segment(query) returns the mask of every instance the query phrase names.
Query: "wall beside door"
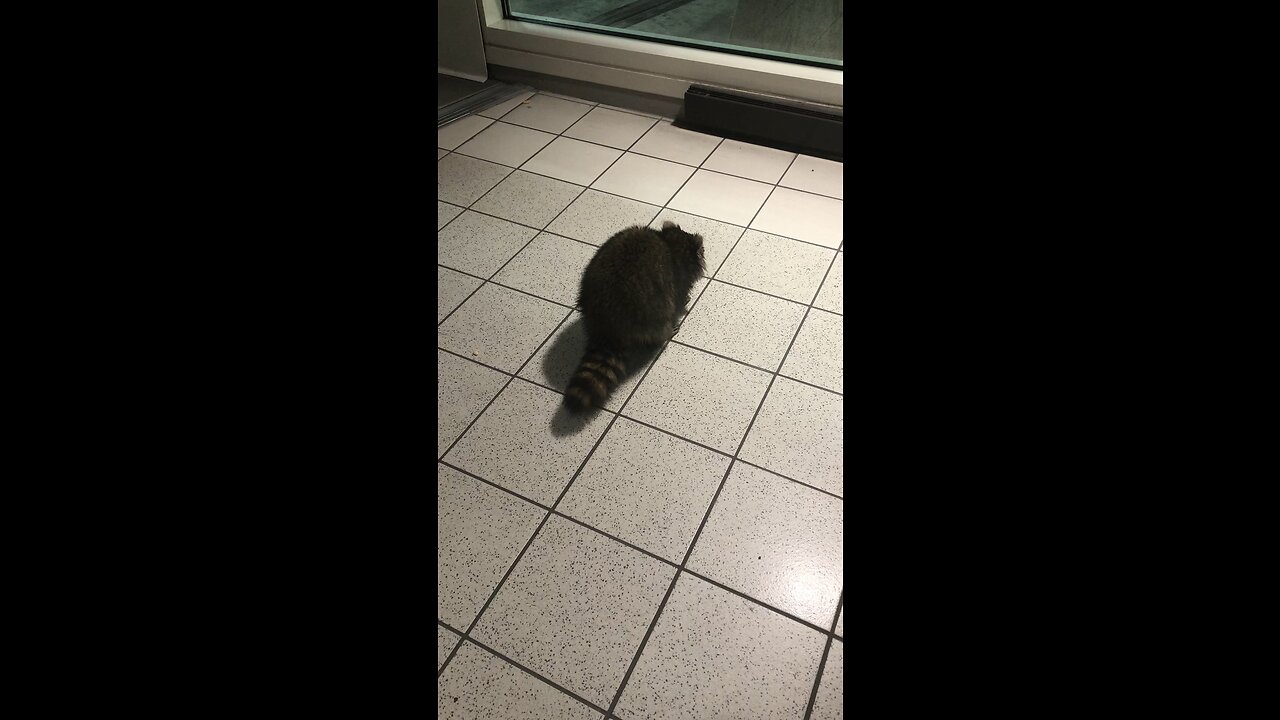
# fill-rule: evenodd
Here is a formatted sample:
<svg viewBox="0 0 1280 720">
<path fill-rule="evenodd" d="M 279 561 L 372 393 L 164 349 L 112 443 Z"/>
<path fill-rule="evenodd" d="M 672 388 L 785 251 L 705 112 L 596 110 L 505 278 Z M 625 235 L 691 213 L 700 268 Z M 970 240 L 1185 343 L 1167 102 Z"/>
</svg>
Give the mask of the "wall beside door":
<svg viewBox="0 0 1280 720">
<path fill-rule="evenodd" d="M 438 0 L 438 73 L 480 82 L 486 82 L 488 75 L 479 11 L 476 0 Z"/>
</svg>

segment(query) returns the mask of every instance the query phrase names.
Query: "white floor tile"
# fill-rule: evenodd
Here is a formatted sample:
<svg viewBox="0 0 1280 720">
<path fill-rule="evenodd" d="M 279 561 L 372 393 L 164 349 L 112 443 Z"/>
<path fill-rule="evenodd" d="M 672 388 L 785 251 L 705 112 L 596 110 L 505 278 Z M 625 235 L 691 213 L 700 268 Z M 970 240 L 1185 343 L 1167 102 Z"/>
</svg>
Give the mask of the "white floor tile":
<svg viewBox="0 0 1280 720">
<path fill-rule="evenodd" d="M 675 568 L 554 514 L 541 530 L 471 634 L 480 641 L 603 708 L 609 705 L 675 573 Z"/>
<path fill-rule="evenodd" d="M 490 277 L 523 248 L 539 232 L 531 228 L 468 210 L 437 234 L 437 254 L 438 264 L 477 276 L 486 278 Z"/>
<path fill-rule="evenodd" d="M 511 168 L 453 153 L 438 162 L 438 200 L 465 207 L 469 206 L 504 179 L 511 172 Z"/>
<path fill-rule="evenodd" d="M 567 136 L 605 145 L 623 150 L 627 149 L 656 123 L 655 119 L 601 107 L 596 107 L 564 133 Z"/>
<path fill-rule="evenodd" d="M 689 177 L 694 169 L 679 164 L 627 152 L 591 186 L 596 189 L 656 205 L 664 205 Z"/>
<path fill-rule="evenodd" d="M 448 151 L 441 149 L 438 148 L 437 153 L 437 158 L 438 160 L 442 158 L 449 153 L 448 152 Z"/>
<path fill-rule="evenodd" d="M 437 216 L 437 229 L 438 231 L 446 225 L 451 220 L 463 211 L 463 208 L 438 201 Z"/>
<path fill-rule="evenodd" d="M 438 463 L 437 498 L 437 608 L 438 618 L 454 627 L 465 629 L 470 625 L 538 526 L 545 514 L 540 508 L 446 466 Z"/>
<path fill-rule="evenodd" d="M 704 718 L 804 718 L 826 638 L 816 631 L 690 575 L 682 573 L 623 692 L 615 712 L 623 720 L 692 720 Z"/>
<path fill-rule="evenodd" d="M 818 690 L 810 720 L 840 720 L 844 717 L 843 708 L 844 689 L 843 684 L 843 640 L 834 640 L 831 645 Z"/>
<path fill-rule="evenodd" d="M 768 373 L 673 343 L 668 346 L 638 388 L 625 410 L 626 415 L 726 453 L 734 454 L 769 383 Z"/>
<path fill-rule="evenodd" d="M 459 640 L 460 636 L 445 628 L 438 625 L 437 628 L 438 650 L 438 671 Z"/>
<path fill-rule="evenodd" d="M 496 720 L 540 720 L 547 718 L 570 720 L 600 720 L 601 714 L 568 695 L 471 643 L 464 643 L 438 682 L 437 697 L 437 720 L 474 720 L 481 718 Z"/>
<path fill-rule="evenodd" d="M 843 585 L 843 501 L 760 469 L 737 463 L 730 472 L 689 561 L 687 568 L 755 599 L 821 627 L 828 627 L 836 608 Z"/>
<path fill-rule="evenodd" d="M 555 502 L 608 424 L 610 415 L 602 412 L 586 418 L 573 417 L 561 410 L 562 396 L 517 378 L 506 388 L 444 458 L 448 462 L 539 503 L 549 506 Z"/>
<path fill-rule="evenodd" d="M 438 128 L 438 149 L 453 150 L 493 123 L 492 119 L 474 115 L 470 115 L 458 119 L 443 127 Z"/>
<path fill-rule="evenodd" d="M 494 277 L 495 281 L 507 286 L 522 290 L 552 301 L 572 306 L 576 304 L 582 275 L 598 248 L 576 241 L 542 232 Z"/>
<path fill-rule="evenodd" d="M 437 290 L 438 296 L 438 323 L 461 304 L 483 281 L 447 268 L 438 266 Z"/>
<path fill-rule="evenodd" d="M 530 357 L 568 314 L 569 310 L 558 305 L 510 289 L 488 284 L 482 287 L 438 327 L 438 346 L 510 373 L 515 373 L 523 362 Z"/>
<path fill-rule="evenodd" d="M 803 305 L 720 282 L 712 282 L 678 331 L 674 340 L 772 371 L 777 370 L 807 310 Z"/>
<path fill-rule="evenodd" d="M 456 152 L 465 155 L 512 167 L 517 167 L 524 163 L 555 139 L 554 135 L 502 122 L 494 123 L 457 148 Z"/>
<path fill-rule="evenodd" d="M 838 392 L 843 392 L 843 317 L 814 308 L 809 312 L 781 369 L 780 374 Z"/>
<path fill-rule="evenodd" d="M 573 139 L 560 137 L 549 144 L 522 166 L 523 170 L 553 177 L 562 180 L 584 186 L 591 185 L 622 153 L 620 151 Z"/>
<path fill-rule="evenodd" d="M 761 146 L 727 139 L 707 158 L 702 167 L 706 169 L 771 184 L 776 184 L 797 154 Z"/>
<path fill-rule="evenodd" d="M 659 121 L 630 149 L 635 152 L 698 167 L 720 142 L 721 138 L 675 127 L 668 121 Z"/>
<path fill-rule="evenodd" d="M 747 230 L 715 277 L 721 280 L 807 304 L 813 299 L 822 282 L 824 274 L 831 263 L 834 251 L 753 230 Z"/>
<path fill-rule="evenodd" d="M 775 190 L 750 226 L 753 229 L 797 239 L 837 249 L 843 240 L 843 201 L 780 187 Z"/>
<path fill-rule="evenodd" d="M 729 465 L 729 458 L 624 418 L 618 418 L 558 507 L 559 511 L 678 564 L 682 560 Z"/>
<path fill-rule="evenodd" d="M 558 217 L 547 227 L 547 231 L 599 246 L 619 231 L 635 225 L 645 226 L 660 210 L 657 206 L 591 189 L 587 189 Z"/>
<path fill-rule="evenodd" d="M 779 183 L 785 187 L 821 194 L 843 200 L 843 163 L 835 162 L 809 156 L 800 155 Z"/>
<path fill-rule="evenodd" d="M 562 133 L 593 108 L 592 106 L 546 95 L 539 94 L 518 105 L 501 120 L 508 122 L 551 133 Z"/>
<path fill-rule="evenodd" d="M 843 275 L 844 253 L 839 251 L 814 302 L 814 307 L 837 313 L 843 313 Z"/>
<path fill-rule="evenodd" d="M 493 369 L 438 349 L 437 383 L 437 457 L 440 457 L 497 394 L 507 382 L 508 377 Z"/>
<path fill-rule="evenodd" d="M 843 497 L 843 397 L 779 376 L 773 384 L 738 456 L 748 462 Z"/>
<path fill-rule="evenodd" d="M 762 183 L 699 169 L 670 202 L 670 208 L 746 227 L 768 196 L 773 187 Z"/>
<path fill-rule="evenodd" d="M 476 210 L 540 229 L 545 227 L 583 191 L 582 187 L 562 181 L 517 170 L 501 182 L 475 204 Z"/>
</svg>

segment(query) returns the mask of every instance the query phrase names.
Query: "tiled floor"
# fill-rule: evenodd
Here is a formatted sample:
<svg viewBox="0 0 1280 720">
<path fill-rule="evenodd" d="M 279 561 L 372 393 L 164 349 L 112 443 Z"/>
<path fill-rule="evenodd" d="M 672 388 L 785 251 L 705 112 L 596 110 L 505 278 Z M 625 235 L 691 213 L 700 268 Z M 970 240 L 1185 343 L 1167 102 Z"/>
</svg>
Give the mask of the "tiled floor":
<svg viewBox="0 0 1280 720">
<path fill-rule="evenodd" d="M 438 131 L 438 715 L 443 718 L 841 718 L 843 670 L 843 165 L 678 129 L 667 120 L 556 95 L 522 96 L 455 122 Z M 573 309 L 580 275 L 600 243 L 625 226 L 669 220 L 703 236 L 707 268 L 679 334 L 623 382 L 600 413 L 582 418 L 564 410 L 561 394 L 585 347 L 581 315 Z"/>
</svg>

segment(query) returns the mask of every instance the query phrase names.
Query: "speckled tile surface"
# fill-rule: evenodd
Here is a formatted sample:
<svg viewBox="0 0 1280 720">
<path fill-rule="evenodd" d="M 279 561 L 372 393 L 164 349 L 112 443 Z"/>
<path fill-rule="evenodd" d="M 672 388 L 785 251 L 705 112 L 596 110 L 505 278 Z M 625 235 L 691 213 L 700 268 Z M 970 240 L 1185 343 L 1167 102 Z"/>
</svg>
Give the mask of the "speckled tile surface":
<svg viewBox="0 0 1280 720">
<path fill-rule="evenodd" d="M 437 321 L 438 325 L 451 312 L 459 306 L 482 282 L 478 279 L 452 270 L 447 268 L 438 266 L 437 288 L 438 302 L 438 312 Z"/>
<path fill-rule="evenodd" d="M 548 145 L 522 166 L 523 170 L 551 177 L 584 186 L 589 185 L 605 171 L 613 161 L 621 157 L 622 151 L 561 136 Z"/>
<path fill-rule="evenodd" d="M 843 164 L 810 156 L 800 155 L 778 184 L 782 186 L 829 196 L 838 199 L 843 199 Z"/>
<path fill-rule="evenodd" d="M 844 630 L 833 557 L 842 554 L 841 517 L 843 480 L 842 312 L 843 248 L 843 165 L 676 128 L 670 119 L 542 93 L 521 95 L 438 130 L 437 226 L 438 457 L 465 470 L 441 474 L 439 489 L 438 621 L 461 632 L 476 620 L 475 642 L 438 630 L 438 715 L 453 718 L 602 718 L 633 658 L 638 662 L 616 714 L 621 718 L 803 718 L 810 697 L 819 697 L 813 717 L 839 716 L 843 644 L 831 658 L 831 675 L 818 685 L 816 668 L 828 638 L 805 623 Z M 674 343 L 627 354 L 629 372 L 601 410 L 579 415 L 565 408 L 561 392 L 581 361 L 587 340 L 576 302 L 582 271 L 601 243 L 629 225 L 660 227 L 667 220 L 703 237 L 707 276 L 696 282 Z M 687 555 L 714 583 L 686 574 L 673 586 L 675 567 Z M 780 369 L 778 376 L 742 363 Z M 674 596 L 658 613 L 667 588 Z"/>
<path fill-rule="evenodd" d="M 689 569 L 825 629 L 836 610 L 843 584 L 843 554 L 842 539 L 843 501 L 753 467 L 735 463 L 687 565 Z"/>
<path fill-rule="evenodd" d="M 438 439 L 437 458 L 441 455 L 498 392 L 507 381 L 507 377 L 494 370 L 438 349 L 437 382 L 437 433 Z"/>
<path fill-rule="evenodd" d="M 838 392 L 843 392 L 843 317 L 814 308 L 809 312 L 780 373 L 793 378 Z"/>
<path fill-rule="evenodd" d="M 492 124 L 494 120 L 474 115 L 461 118 L 438 129 L 438 149 L 453 150 Z"/>
<path fill-rule="evenodd" d="M 457 153 L 512 167 L 518 167 L 532 157 L 554 139 L 555 135 L 498 121 L 493 123 L 472 138 L 455 149 Z"/>
<path fill-rule="evenodd" d="M 446 461 L 530 499 L 549 506 L 554 503 L 608 424 L 610 415 L 599 413 L 586 419 L 577 418 L 561 408 L 563 396 L 516 378 L 445 457 Z"/>
<path fill-rule="evenodd" d="M 703 250 L 707 276 L 714 274 L 743 233 L 745 228 L 718 221 L 705 218 L 667 208 L 661 211 L 650 223 L 650 227 L 660 229 L 665 221 L 675 222 L 684 231 L 702 235 L 704 243 Z"/>
<path fill-rule="evenodd" d="M 558 516 L 551 516 L 471 634 L 501 652 L 602 707 L 608 706 L 628 667 L 676 569 Z"/>
<path fill-rule="evenodd" d="M 437 252 L 438 264 L 478 276 L 488 278 L 496 272 L 536 235 L 538 231 L 521 225 L 468 210 L 438 233 Z"/>
<path fill-rule="evenodd" d="M 772 371 L 778 369 L 807 309 L 802 305 L 724 283 L 712 282 L 685 321 L 675 339 L 680 342 L 691 345 Z"/>
<path fill-rule="evenodd" d="M 844 609 L 842 608 L 840 613 L 834 630 L 835 634 L 844 637 L 843 624 L 843 615 Z"/>
<path fill-rule="evenodd" d="M 699 169 L 669 203 L 671 208 L 737 225 L 746 226 L 769 195 L 772 186 L 754 181 Z"/>
<path fill-rule="evenodd" d="M 672 342 L 654 365 L 626 408 L 627 415 L 726 453 L 734 453 L 769 383 L 770 374 Z"/>
<path fill-rule="evenodd" d="M 680 164 L 627 152 L 593 183 L 592 188 L 660 206 L 667 203 L 692 173 L 693 169 Z"/>
<path fill-rule="evenodd" d="M 601 192 L 597 190 L 588 189 L 548 226 L 547 231 L 599 246 L 619 231 L 634 225 L 645 226 L 661 209 L 657 206 Z"/>
<path fill-rule="evenodd" d="M 542 232 L 493 278 L 497 282 L 557 302 L 572 306 L 576 304 L 582 273 L 598 248 L 576 241 Z"/>
<path fill-rule="evenodd" d="M 471 643 L 464 643 L 440 679 L 437 692 L 437 720 L 546 720 L 550 718 L 569 720 L 600 720 L 602 714 Z"/>
<path fill-rule="evenodd" d="M 592 109 L 591 105 L 542 94 L 537 94 L 518 105 L 501 119 L 504 121 L 551 133 L 561 133 Z"/>
<path fill-rule="evenodd" d="M 624 417 L 614 424 L 557 509 L 562 512 L 677 564 L 681 562 L 729 464 L 729 458 L 634 422 Z"/>
<path fill-rule="evenodd" d="M 438 231 L 463 211 L 464 209 L 450 204 L 438 201 L 437 229 Z"/>
<path fill-rule="evenodd" d="M 770 390 L 739 456 L 746 461 L 843 497 L 843 397 L 779 376 Z"/>
<path fill-rule="evenodd" d="M 720 142 L 722 138 L 674 127 L 670 121 L 659 121 L 630 149 L 635 152 L 689 165 L 696 166 L 700 164 L 707 158 Z"/>
<path fill-rule="evenodd" d="M 518 375 L 562 392 L 583 358 L 586 346 L 586 334 L 581 312 L 574 311 L 572 315 L 521 371 Z M 628 365 L 628 374 L 605 402 L 605 409 L 618 411 L 656 355 L 656 351 L 641 356 Z"/>
<path fill-rule="evenodd" d="M 841 720 L 843 716 L 843 640 L 834 640 L 831 645 L 816 696 L 811 720 Z"/>
<path fill-rule="evenodd" d="M 839 251 L 814 302 L 814 306 L 835 313 L 843 313 L 843 275 L 844 253 Z"/>
<path fill-rule="evenodd" d="M 581 193 L 582 187 L 561 181 L 516 170 L 474 205 L 477 210 L 536 228 L 544 228 Z"/>
<path fill-rule="evenodd" d="M 826 639 L 820 633 L 687 574 L 681 576 L 621 697 L 614 714 L 623 719 L 702 720 L 709 718 L 748 718 L 762 720 L 804 717 Z"/>
<path fill-rule="evenodd" d="M 444 663 L 450 653 L 459 640 L 460 636 L 445 628 L 437 625 L 438 645 L 438 670 Z"/>
<path fill-rule="evenodd" d="M 655 124 L 656 119 L 602 107 L 596 107 L 565 132 L 565 136 L 576 138 L 609 146 L 623 150 L 627 149 Z"/>
<path fill-rule="evenodd" d="M 797 154 L 734 140 L 726 138 L 702 165 L 705 169 L 771 184 L 776 184 L 786 171 Z"/>
<path fill-rule="evenodd" d="M 716 275 L 719 279 L 806 304 L 813 299 L 834 256 L 835 251 L 748 229 Z"/>
<path fill-rule="evenodd" d="M 570 309 L 506 288 L 486 283 L 438 327 L 438 346 L 510 373 L 515 373 L 523 362 L 530 357 L 568 314 Z"/>
<path fill-rule="evenodd" d="M 537 528 L 545 514 L 541 509 L 438 463 L 437 506 L 437 550 L 438 618 L 454 627 L 465 630 L 472 622 L 516 557 Z"/>
<path fill-rule="evenodd" d="M 843 240 L 843 201 L 787 188 L 779 187 L 774 191 L 749 227 L 765 232 L 781 235 L 837 249 Z"/>
<path fill-rule="evenodd" d="M 505 178 L 511 172 L 511 168 L 454 153 L 438 161 L 438 200 L 465 207 L 469 206 Z"/>
</svg>

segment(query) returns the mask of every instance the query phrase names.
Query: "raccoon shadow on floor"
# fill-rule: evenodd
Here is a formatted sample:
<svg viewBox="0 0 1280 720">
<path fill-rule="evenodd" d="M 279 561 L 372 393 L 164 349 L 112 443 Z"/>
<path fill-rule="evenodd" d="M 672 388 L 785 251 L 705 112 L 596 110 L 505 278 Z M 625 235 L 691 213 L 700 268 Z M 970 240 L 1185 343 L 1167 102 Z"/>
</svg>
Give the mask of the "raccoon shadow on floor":
<svg viewBox="0 0 1280 720">
<path fill-rule="evenodd" d="M 553 339 L 541 362 L 539 382 L 550 387 L 563 391 L 582 360 L 586 350 L 587 339 L 585 325 L 581 313 L 575 311 L 573 317 Z M 597 407 L 579 414 L 571 410 L 561 402 L 551 420 L 552 434 L 557 437 L 576 435 L 602 412 Z M 644 370 L 657 354 L 660 348 L 654 347 L 625 353 L 624 360 L 628 371 L 620 380 L 620 385 L 625 383 L 635 374 Z M 631 389 L 619 387 L 614 392 L 625 395 Z"/>
</svg>

